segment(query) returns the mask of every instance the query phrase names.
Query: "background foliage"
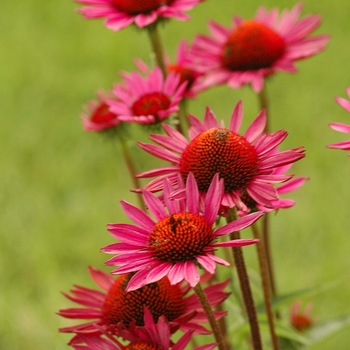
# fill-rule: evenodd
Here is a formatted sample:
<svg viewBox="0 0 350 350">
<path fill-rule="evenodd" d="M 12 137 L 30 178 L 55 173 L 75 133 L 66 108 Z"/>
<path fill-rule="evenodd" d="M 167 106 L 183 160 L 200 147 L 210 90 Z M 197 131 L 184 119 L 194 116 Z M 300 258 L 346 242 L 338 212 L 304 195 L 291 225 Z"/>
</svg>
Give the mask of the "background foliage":
<svg viewBox="0 0 350 350">
<path fill-rule="evenodd" d="M 146 34 L 134 28 L 115 33 L 103 27 L 101 21 L 85 21 L 73 10 L 78 6 L 71 1 L 34 0 L 25 2 L 3 2 L 0 17 L 2 25 L 0 61 L 0 113 L 2 121 L 0 131 L 1 148 L 0 199 L 1 224 L 0 247 L 0 349 L 65 349 L 69 337 L 58 333 L 57 328 L 68 325 L 67 321 L 55 315 L 56 310 L 72 305 L 58 292 L 68 290 L 73 283 L 92 286 L 87 273 L 86 265 L 102 268 L 107 256 L 99 252 L 99 248 L 113 241 L 105 227 L 106 223 L 126 220 L 119 204 L 120 199 L 136 202 L 129 189 L 132 185 L 124 169 L 117 145 L 94 134 L 83 132 L 79 116 L 81 105 L 93 98 L 97 88 L 109 89 L 116 80 L 118 70 L 134 70 L 132 58 L 139 57 L 150 63 L 150 48 Z M 350 190 L 349 181 L 350 161 L 345 152 L 326 149 L 326 144 L 343 140 L 342 135 L 329 129 L 327 123 L 336 121 L 350 123 L 350 115 L 335 103 L 334 96 L 346 97 L 345 87 L 350 86 L 349 65 L 350 60 L 349 27 L 350 4 L 347 0 L 333 1 L 306 0 L 303 13 L 321 13 L 324 22 L 318 32 L 331 34 L 332 38 L 327 51 L 298 64 L 299 74 L 279 74 L 267 85 L 271 101 L 272 130 L 285 128 L 290 134 L 285 143 L 284 148 L 306 145 L 307 157 L 294 166 L 294 173 L 311 177 L 310 181 L 292 196 L 298 201 L 293 209 L 279 212 L 273 223 L 273 244 L 279 290 L 284 293 L 337 280 L 338 286 L 313 298 L 315 318 L 320 321 L 350 312 L 349 297 L 350 246 L 348 221 Z M 167 51 L 174 58 L 176 44 L 184 35 L 191 41 L 197 32 L 208 33 L 205 22 L 210 18 L 229 26 L 232 14 L 239 14 L 246 18 L 251 18 L 262 1 L 231 2 L 214 0 L 207 1 L 191 11 L 192 20 L 188 22 L 169 22 L 162 33 Z M 222 87 L 205 92 L 190 105 L 190 113 L 203 117 L 205 105 L 209 104 L 219 118 L 227 120 L 238 99 L 243 99 L 246 125 L 258 114 L 258 102 L 251 89 L 233 90 Z M 345 349 L 348 345 L 348 334 L 345 329 L 316 349 Z M 150 169 L 155 164 L 155 159 L 133 146 L 132 152 L 138 159 L 138 170 Z M 295 2 L 266 0 L 262 3 L 268 7 L 291 8 Z M 256 266 L 255 250 L 249 246 L 246 251 L 250 266 Z M 146 141 L 147 137 L 136 128 L 130 142 L 139 138 Z"/>
</svg>

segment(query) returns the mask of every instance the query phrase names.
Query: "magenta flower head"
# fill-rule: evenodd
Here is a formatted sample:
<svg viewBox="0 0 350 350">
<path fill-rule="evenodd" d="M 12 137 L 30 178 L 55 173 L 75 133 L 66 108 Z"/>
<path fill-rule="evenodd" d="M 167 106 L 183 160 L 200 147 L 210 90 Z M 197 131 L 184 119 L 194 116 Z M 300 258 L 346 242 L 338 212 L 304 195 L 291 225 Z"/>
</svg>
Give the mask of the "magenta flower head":
<svg viewBox="0 0 350 350">
<path fill-rule="evenodd" d="M 263 7 L 259 8 L 254 19 L 250 20 L 245 20 L 239 17 L 235 17 L 231 27 L 227 28 L 215 22 L 209 22 L 212 37 L 201 35 L 196 38 L 193 44 L 193 51 L 196 61 L 196 66 L 204 72 L 208 72 L 199 89 L 204 89 L 217 84 L 227 84 L 232 88 L 237 88 L 250 83 L 254 91 L 259 92 L 263 89 L 264 78 L 278 71 L 297 72 L 295 61 L 309 57 L 323 50 L 329 39 L 328 35 L 321 35 L 310 37 L 309 34 L 316 29 L 321 22 L 320 16 L 310 15 L 298 20 L 303 4 L 299 3 L 290 11 L 284 10 L 278 20 L 278 10 L 274 9 L 270 11 Z"/>
<path fill-rule="evenodd" d="M 184 350 L 191 339 L 193 332 L 191 331 L 186 332 L 175 344 L 171 339 L 171 329 L 165 317 L 161 316 L 158 321 L 158 323 L 155 323 L 151 313 L 146 306 L 144 309 L 144 327 L 133 327 L 133 329 L 129 329 L 119 330 L 116 335 L 125 339 L 129 344 L 123 344 L 113 335 L 106 333 L 107 339 L 99 335 L 78 334 L 69 343 L 74 349 L 79 350 L 83 349 L 90 350 L 167 350 L 171 348 L 173 350 Z M 214 343 L 194 348 L 194 350 L 213 350 L 217 344 Z"/>
<path fill-rule="evenodd" d="M 117 115 L 109 110 L 109 106 L 107 105 L 106 100 L 113 98 L 113 94 L 110 92 L 99 91 L 97 94 L 97 100 L 93 100 L 88 103 L 84 108 L 84 112 L 81 116 L 83 123 L 84 129 L 87 131 L 102 131 L 114 128 L 120 124 L 122 120 L 119 120 Z"/>
<path fill-rule="evenodd" d="M 350 133 L 350 125 L 349 125 L 342 123 L 332 123 L 328 125 L 333 129 L 340 132 L 346 133 Z M 350 150 L 350 140 L 345 140 L 347 141 L 344 141 L 328 145 L 327 147 L 330 148 L 335 148 L 345 150 Z M 340 97 L 335 98 L 339 105 L 349 112 L 350 112 L 350 101 Z M 350 97 L 350 88 L 349 86 L 346 90 L 349 97 Z"/>
<path fill-rule="evenodd" d="M 266 115 L 264 109 L 251 124 L 243 136 L 238 134 L 243 116 L 242 102 L 239 102 L 234 109 L 228 129 L 219 124 L 211 110 L 207 109 L 205 114 L 204 123 L 193 116 L 188 116 L 192 125 L 189 130 L 190 141 L 168 125 L 162 125 L 167 135 L 151 135 L 150 138 L 159 145 L 146 144 L 139 142 L 140 147 L 159 158 L 169 161 L 175 165 L 148 171 L 138 175 L 140 177 L 147 177 L 160 176 L 145 186 L 146 191 L 156 192 L 163 188 L 163 177 L 168 175 L 170 180 L 174 185 L 178 180 L 179 173 L 186 183 L 189 172 L 192 172 L 197 182 L 200 193 L 205 195 L 215 174 L 219 172 L 220 178 L 224 180 L 224 195 L 221 200 L 222 207 L 231 208 L 236 206 L 241 210 L 247 211 L 247 207 L 241 198 L 246 192 L 256 203 L 271 208 L 271 201 L 278 200 L 278 195 L 272 184 L 287 181 L 291 176 L 272 173 L 275 168 L 292 163 L 304 157 L 303 147 L 280 152 L 275 149 L 287 137 L 287 132 L 282 130 L 269 134 L 263 132 L 266 122 Z M 276 150 L 272 155 L 271 150 Z"/>
<path fill-rule="evenodd" d="M 167 68 L 169 72 L 174 72 L 180 76 L 180 84 L 184 82 L 186 83 L 185 97 L 190 98 L 195 98 L 196 94 L 194 90 L 199 77 L 204 74 L 195 69 L 195 65 L 193 63 L 191 54 L 190 52 L 191 50 L 185 40 L 182 40 L 178 46 L 177 55 L 176 59 L 174 63 L 168 63 Z"/>
<path fill-rule="evenodd" d="M 144 327 L 144 306 L 147 306 L 156 323 L 160 317 L 165 317 L 169 323 L 172 333 L 179 329 L 185 331 L 190 329 L 196 334 L 206 334 L 210 333 L 201 323 L 206 322 L 206 316 L 195 294 L 189 294 L 190 290 L 188 283 L 171 285 L 168 278 L 164 277 L 155 282 L 133 291 L 126 292 L 125 288 L 133 274 L 123 274 L 114 279 L 109 275 L 99 270 L 88 267 L 92 279 L 101 290 L 96 290 L 76 285 L 69 293 L 63 293 L 67 298 L 84 307 L 59 310 L 58 314 L 66 318 L 83 320 L 88 322 L 60 329 L 60 332 L 90 335 L 100 335 L 104 332 L 115 334 L 122 329 L 131 331 L 137 327 Z M 215 307 L 226 299 L 231 294 L 223 291 L 229 280 L 220 283 L 216 283 L 204 288 L 211 306 Z M 216 311 L 214 316 L 218 319 L 227 313 Z"/>
<path fill-rule="evenodd" d="M 219 247 L 232 247 L 243 246 L 258 243 L 257 239 L 232 240 L 224 242 L 217 241 L 222 236 L 246 228 L 262 216 L 261 212 L 253 213 L 215 230 L 213 227 L 220 207 L 223 188 L 223 182 L 214 176 L 204 200 L 203 213 L 200 209 L 201 205 L 198 188 L 194 176 L 190 173 L 187 180 L 185 198 L 178 200 L 168 199 L 174 190 L 169 181 L 165 179 L 164 188 L 164 199 L 166 207 L 162 201 L 150 192 L 143 190 L 143 196 L 147 206 L 155 218 L 155 220 L 138 208 L 122 200 L 122 207 L 129 218 L 137 224 L 111 224 L 107 226 L 111 234 L 121 242 L 112 244 L 102 249 L 103 253 L 118 254 L 108 261 L 106 265 L 120 266 L 112 272 L 118 274 L 136 272 L 129 282 L 125 290 L 132 291 L 167 276 L 171 284 L 176 284 L 183 280 L 187 281 L 191 287 L 196 286 L 200 279 L 198 268 L 201 267 L 212 275 L 215 271 L 216 264 L 229 265 L 226 261 L 214 255 L 215 249 Z"/>
<path fill-rule="evenodd" d="M 178 105 L 183 98 L 186 85 L 185 83 L 179 85 L 180 78 L 176 73 L 171 73 L 164 79 L 163 75 L 159 67 L 154 68 L 144 79 L 139 72 L 134 72 L 130 74 L 123 74 L 125 84 L 121 84 L 115 87 L 113 91 L 117 99 L 112 99 L 107 101 L 110 107 L 110 111 L 118 115 L 119 120 L 127 122 L 134 122 L 142 124 L 153 124 L 162 121 L 179 110 Z"/>
<path fill-rule="evenodd" d="M 118 31 L 134 23 L 137 27 L 145 27 L 155 22 L 161 18 L 174 18 L 178 20 L 188 20 L 190 17 L 184 12 L 191 9 L 199 3 L 199 0 L 76 0 L 74 1 L 88 6 L 77 10 L 79 12 L 87 19 L 106 18 L 104 25 L 111 30 Z"/>
</svg>

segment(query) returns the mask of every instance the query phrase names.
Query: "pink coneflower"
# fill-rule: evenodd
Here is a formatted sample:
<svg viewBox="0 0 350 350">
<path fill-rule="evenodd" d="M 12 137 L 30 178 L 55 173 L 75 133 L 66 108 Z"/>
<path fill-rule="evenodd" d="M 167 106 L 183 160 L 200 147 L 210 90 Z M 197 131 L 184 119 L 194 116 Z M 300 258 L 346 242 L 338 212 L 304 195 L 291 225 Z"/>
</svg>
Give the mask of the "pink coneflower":
<svg viewBox="0 0 350 350">
<path fill-rule="evenodd" d="M 148 152 L 162 159 L 170 161 L 173 165 L 145 172 L 137 176 L 142 177 L 161 176 L 145 186 L 146 190 L 154 192 L 163 189 L 163 177 L 168 176 L 173 184 L 177 183 L 177 173 L 186 181 L 189 172 L 193 172 L 201 193 L 206 193 L 214 176 L 217 172 L 224 181 L 224 195 L 222 199 L 222 207 L 231 208 L 236 205 L 240 210 L 248 210 L 240 198 L 245 192 L 259 204 L 271 208 L 271 202 L 278 199 L 276 190 L 271 184 L 287 181 L 292 176 L 273 174 L 273 170 L 277 167 L 292 163 L 304 157 L 303 148 L 292 149 L 287 151 L 271 153 L 287 136 L 287 132 L 281 130 L 270 134 L 266 133 L 262 134 L 266 123 L 266 115 L 264 109 L 251 124 L 243 136 L 238 134 L 241 125 L 243 114 L 242 103 L 239 102 L 233 112 L 228 129 L 219 124 L 211 110 L 207 108 L 204 123 L 192 116 L 188 116 L 192 125 L 189 130 L 190 141 L 168 125 L 162 125 L 167 135 L 151 135 L 150 138 L 161 146 L 139 143 L 139 145 Z"/>
<path fill-rule="evenodd" d="M 188 45 L 185 40 L 181 40 L 178 47 L 176 59 L 174 63 L 168 63 L 167 67 L 168 71 L 173 72 L 180 75 L 180 84 L 184 82 L 186 83 L 185 97 L 192 98 L 196 96 L 192 89 L 196 82 L 199 77 L 204 74 L 196 70 L 191 59 L 190 50 Z"/>
<path fill-rule="evenodd" d="M 142 124 L 152 124 L 162 121 L 179 110 L 178 104 L 183 98 L 185 88 L 185 84 L 179 85 L 180 77 L 174 73 L 170 73 L 164 80 L 160 67 L 157 67 L 147 75 L 144 79 L 139 72 L 134 72 L 130 74 L 122 74 L 125 80 L 125 84 L 116 86 L 113 91 L 118 100 L 111 99 L 107 101 L 110 107 L 111 112 L 117 114 L 120 120 L 128 122 L 136 122 Z"/>
<path fill-rule="evenodd" d="M 107 105 L 106 100 L 113 98 L 113 94 L 110 92 L 99 91 L 97 94 L 97 100 L 93 100 L 88 103 L 84 108 L 84 112 L 81 116 L 83 123 L 84 129 L 87 131 L 101 131 L 113 128 L 120 124 L 122 122 L 118 119 L 117 115 L 109 110 L 109 106 Z"/>
<path fill-rule="evenodd" d="M 306 307 L 304 311 L 302 311 L 301 306 L 301 301 L 297 301 L 292 305 L 290 315 L 290 323 L 292 327 L 301 332 L 302 332 L 310 328 L 314 323 L 314 321 L 310 316 L 312 309 L 312 304 L 309 303 Z"/>
<path fill-rule="evenodd" d="M 278 10 L 274 9 L 269 12 L 265 7 L 260 7 L 254 19 L 250 20 L 245 20 L 239 17 L 235 17 L 231 27 L 227 28 L 215 22 L 210 22 L 209 27 L 213 37 L 201 35 L 196 38 L 193 44 L 193 53 L 197 61 L 196 66 L 208 74 L 199 88 L 203 89 L 214 85 L 227 83 L 232 88 L 237 88 L 250 83 L 255 92 L 259 92 L 263 89 L 264 78 L 278 71 L 293 72 L 297 71 L 294 61 L 309 57 L 323 50 L 330 36 L 322 35 L 310 37 L 309 34 L 317 28 L 321 21 L 320 16 L 310 15 L 298 20 L 302 7 L 300 2 L 290 11 L 284 10 L 278 20 Z"/>
<path fill-rule="evenodd" d="M 73 346 L 76 350 L 80 349 L 93 350 L 167 350 L 171 348 L 173 350 L 184 350 L 191 338 L 193 332 L 189 331 L 184 334 L 175 344 L 170 339 L 171 329 L 165 317 L 161 316 L 156 324 L 150 312 L 146 306 L 144 312 L 144 322 L 145 326 L 141 328 L 133 325 L 132 329 L 119 330 L 117 335 L 125 339 L 129 344 L 123 344 L 115 337 L 110 334 L 106 333 L 107 339 L 97 335 L 78 334 L 70 341 L 69 345 Z M 194 350 L 210 350 L 215 348 L 216 344 L 214 343 L 194 348 Z"/>
<path fill-rule="evenodd" d="M 86 19 L 102 18 L 106 18 L 104 25 L 109 28 L 117 32 L 133 23 L 139 27 L 143 27 L 147 26 L 161 18 L 175 18 L 178 20 L 188 20 L 190 17 L 184 12 L 191 9 L 199 3 L 199 0 L 76 0 L 74 1 L 89 6 L 76 10 L 81 13 Z"/>
<path fill-rule="evenodd" d="M 72 308 L 60 310 L 58 314 L 67 318 L 85 320 L 89 322 L 59 329 L 62 332 L 93 335 L 101 334 L 100 329 L 113 332 L 119 329 L 121 325 L 127 328 L 136 326 L 141 327 L 145 326 L 144 321 L 144 306 L 148 307 L 156 323 L 160 316 L 166 317 L 173 332 L 179 328 L 184 331 L 190 330 L 197 334 L 206 334 L 210 332 L 200 324 L 208 321 L 199 302 L 194 294 L 188 295 L 190 288 L 188 284 L 179 284 L 171 285 L 167 277 L 162 278 L 135 291 L 126 292 L 126 286 L 133 274 L 123 274 L 115 279 L 102 271 L 89 267 L 89 271 L 93 280 L 103 291 L 96 290 L 76 285 L 69 293 L 62 293 L 71 301 L 83 306 L 83 308 Z M 223 291 L 229 280 L 220 283 L 212 284 L 204 289 L 212 308 L 225 300 L 231 294 Z M 215 317 L 220 319 L 226 312 L 215 312 Z"/>
<path fill-rule="evenodd" d="M 120 266 L 112 272 L 118 274 L 136 272 L 128 283 L 127 290 L 134 290 L 148 284 L 159 280 L 165 276 L 169 278 L 171 284 L 176 284 L 183 280 L 187 281 L 191 287 L 196 286 L 200 278 L 198 267 L 200 266 L 211 274 L 215 272 L 216 264 L 229 265 L 226 261 L 214 255 L 216 247 L 235 247 L 258 243 L 257 239 L 235 240 L 223 242 L 218 241 L 219 237 L 244 228 L 256 221 L 263 214 L 260 212 L 251 214 L 215 230 L 213 228 L 221 202 L 223 187 L 222 181 L 216 175 L 212 181 L 204 200 L 203 213 L 200 209 L 200 199 L 197 184 L 191 172 L 187 178 L 186 191 L 186 196 L 178 201 L 169 199 L 170 195 L 174 190 L 167 179 L 164 185 L 164 201 L 168 211 L 161 200 L 148 191 L 142 193 L 147 206 L 157 220 L 153 219 L 140 209 L 126 202 L 121 201 L 125 214 L 138 225 L 126 224 L 111 224 L 107 226 L 111 234 L 122 242 L 112 244 L 102 249 L 105 253 L 118 254 L 108 261 L 107 265 Z"/>
<path fill-rule="evenodd" d="M 332 123 L 328 125 L 333 129 L 340 132 L 346 133 L 350 133 L 350 125 L 349 125 L 342 123 Z M 347 141 L 344 141 L 328 145 L 327 147 L 330 148 L 335 148 L 345 150 L 350 150 L 350 140 L 345 140 Z M 335 98 L 339 105 L 349 112 L 350 112 L 350 101 L 340 97 Z M 349 97 L 350 97 L 350 88 L 349 86 L 346 90 Z"/>
</svg>

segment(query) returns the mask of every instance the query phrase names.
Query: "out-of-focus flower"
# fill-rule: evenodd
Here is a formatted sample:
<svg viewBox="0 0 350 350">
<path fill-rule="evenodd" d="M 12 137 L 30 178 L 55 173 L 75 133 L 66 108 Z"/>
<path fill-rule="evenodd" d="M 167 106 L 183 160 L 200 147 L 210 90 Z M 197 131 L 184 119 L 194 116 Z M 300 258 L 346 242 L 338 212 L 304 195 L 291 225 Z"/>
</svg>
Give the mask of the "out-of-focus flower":
<svg viewBox="0 0 350 350">
<path fill-rule="evenodd" d="M 350 125 L 349 125 L 342 123 L 330 123 L 329 126 L 333 129 L 340 132 L 346 133 L 350 133 Z M 345 140 L 347 141 L 342 141 L 337 143 L 331 144 L 326 147 L 330 148 L 335 148 L 345 150 L 350 150 L 350 140 Z M 335 98 L 339 105 L 349 112 L 350 112 L 350 101 L 340 97 Z M 350 88 L 349 86 L 346 90 L 349 97 L 350 97 Z"/>
<path fill-rule="evenodd" d="M 119 119 L 126 122 L 134 122 L 142 124 L 153 124 L 162 121 L 171 115 L 179 111 L 178 105 L 183 98 L 186 85 L 185 83 L 179 85 L 180 78 L 176 73 L 171 73 L 164 79 L 160 68 L 158 66 L 144 78 L 139 72 L 134 72 L 130 74 L 124 73 L 123 75 L 125 82 L 115 87 L 112 91 L 118 99 L 112 99 L 107 101 L 111 112 L 117 114 Z"/>
<path fill-rule="evenodd" d="M 91 335 L 100 335 L 102 330 L 114 333 L 121 329 L 126 329 L 145 326 L 144 319 L 144 306 L 148 307 L 156 323 L 161 316 L 166 318 L 173 334 L 179 328 L 184 331 L 190 330 L 196 334 L 204 334 L 211 333 L 201 324 L 207 321 L 205 314 L 195 294 L 187 295 L 191 290 L 188 283 L 171 285 L 167 277 L 162 278 L 135 291 L 126 292 L 126 287 L 133 274 L 123 274 L 115 279 L 102 271 L 88 267 L 92 279 L 103 291 L 96 290 L 76 285 L 69 293 L 62 293 L 71 301 L 83 306 L 83 308 L 70 308 L 61 310 L 57 313 L 66 318 L 85 320 L 89 322 L 59 329 L 63 332 Z M 204 288 L 210 304 L 214 307 L 224 301 L 231 294 L 223 291 L 229 280 L 220 283 L 216 283 Z M 219 318 L 224 316 L 226 312 L 216 312 L 214 317 Z"/>
<path fill-rule="evenodd" d="M 329 39 L 328 35 L 309 36 L 309 34 L 317 28 L 322 21 L 319 15 L 311 15 L 298 19 L 303 5 L 299 3 L 290 11 L 284 10 L 279 19 L 277 8 L 269 11 L 264 7 L 259 8 L 254 19 L 250 20 L 245 20 L 239 17 L 234 17 L 232 26 L 227 28 L 218 23 L 210 22 L 209 27 L 213 37 L 201 35 L 194 40 L 192 53 L 195 57 L 197 69 L 201 69 L 206 75 L 201 84 L 196 87 L 201 90 L 217 84 L 227 84 L 232 88 L 237 88 L 250 83 L 254 91 L 260 92 L 264 84 L 264 79 L 278 71 L 297 72 L 295 61 L 309 57 L 323 50 Z"/>
<path fill-rule="evenodd" d="M 185 192 L 185 197 L 179 200 L 170 200 L 170 194 L 175 190 L 166 179 L 164 186 L 164 203 L 158 198 L 148 191 L 142 192 L 146 205 L 156 220 L 153 219 L 142 210 L 126 202 L 121 202 L 124 210 L 128 217 L 138 225 L 124 224 L 108 224 L 109 233 L 122 242 L 112 244 L 102 249 L 103 253 L 118 254 L 108 261 L 106 265 L 120 266 L 111 273 L 121 274 L 132 272 L 136 272 L 128 283 L 126 290 L 135 290 L 150 283 L 161 280 L 166 275 L 169 279 L 171 284 L 176 284 L 185 279 L 193 287 L 197 285 L 200 279 L 198 266 L 212 274 L 216 271 L 216 264 L 229 265 L 226 261 L 213 254 L 217 247 L 232 247 L 243 246 L 258 243 L 258 239 L 239 239 L 222 242 L 218 241 L 218 237 L 246 228 L 262 216 L 261 212 L 250 214 L 217 229 L 213 229 L 220 205 L 223 192 L 223 184 L 216 174 L 212 180 L 204 200 L 203 208 L 201 208 L 198 186 L 191 172 L 188 177 Z"/>
<path fill-rule="evenodd" d="M 83 4 L 88 6 L 76 10 L 79 12 L 87 19 L 106 18 L 104 25 L 111 30 L 118 31 L 128 26 L 133 23 L 139 27 L 144 27 L 153 23 L 162 18 L 174 18 L 178 20 L 188 20 L 190 17 L 184 12 L 191 9 L 199 3 L 199 0 L 74 0 L 75 2 Z"/>
<path fill-rule="evenodd" d="M 292 176 L 281 174 L 273 174 L 273 170 L 277 167 L 292 163 L 304 157 L 304 152 L 302 147 L 281 152 L 277 151 L 271 155 L 271 151 L 276 149 L 279 144 L 286 138 L 287 132 L 282 130 L 269 134 L 263 132 L 266 122 L 266 115 L 264 109 L 251 124 L 243 136 L 238 134 L 243 116 L 242 102 L 239 102 L 233 112 L 228 129 L 219 124 L 211 110 L 207 108 L 204 123 L 192 116 L 188 116 L 192 125 L 189 130 L 190 141 L 168 125 L 162 125 L 167 135 L 151 135 L 150 138 L 161 146 L 146 144 L 139 142 L 140 147 L 153 155 L 165 160 L 170 161 L 173 165 L 144 172 L 137 176 L 142 177 L 160 176 L 145 186 L 146 190 L 153 192 L 163 189 L 163 178 L 168 177 L 173 184 L 177 184 L 179 173 L 186 182 L 189 172 L 193 172 L 201 194 L 206 193 L 213 178 L 217 172 L 224 181 L 224 195 L 221 201 L 223 207 L 231 208 L 236 206 L 241 210 L 247 211 L 247 207 L 240 198 L 245 192 L 257 203 L 263 206 L 272 207 L 271 202 L 279 199 L 276 190 L 272 184 L 289 180 Z"/>
<path fill-rule="evenodd" d="M 84 112 L 81 116 L 83 123 L 84 129 L 87 131 L 102 131 L 113 128 L 117 126 L 122 122 L 119 120 L 117 115 L 109 110 L 109 106 L 107 105 L 106 100 L 113 98 L 113 94 L 110 92 L 99 91 L 97 94 L 97 100 L 91 100 L 88 104 L 84 106 Z"/>
<path fill-rule="evenodd" d="M 184 82 L 186 83 L 185 97 L 192 98 L 196 96 L 193 90 L 193 88 L 198 80 L 199 77 L 204 74 L 196 70 L 191 59 L 190 50 L 188 45 L 185 40 L 182 40 L 178 47 L 176 59 L 174 63 L 168 63 L 167 68 L 170 72 L 174 72 L 180 75 L 180 84 Z"/>
<path fill-rule="evenodd" d="M 314 323 L 314 321 L 310 316 L 312 308 L 312 304 L 308 304 L 305 308 L 303 312 L 301 308 L 301 301 L 297 301 L 292 305 L 290 315 L 290 324 L 297 330 L 301 332 L 306 330 L 310 328 Z"/>
</svg>

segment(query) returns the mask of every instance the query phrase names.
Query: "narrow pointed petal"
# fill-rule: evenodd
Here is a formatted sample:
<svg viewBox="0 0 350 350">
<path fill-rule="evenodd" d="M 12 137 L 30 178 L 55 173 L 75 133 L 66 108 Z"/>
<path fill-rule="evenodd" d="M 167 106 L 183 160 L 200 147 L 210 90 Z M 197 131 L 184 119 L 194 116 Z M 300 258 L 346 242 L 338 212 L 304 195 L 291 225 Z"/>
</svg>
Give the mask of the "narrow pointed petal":
<svg viewBox="0 0 350 350">
<path fill-rule="evenodd" d="M 242 101 L 239 101 L 235 107 L 230 120 L 229 129 L 230 130 L 236 133 L 238 133 L 240 129 L 242 123 L 243 115 L 243 106 Z"/>
<path fill-rule="evenodd" d="M 252 143 L 263 131 L 265 127 L 266 123 L 266 111 L 262 110 L 257 117 L 250 125 L 244 135 L 244 136 L 247 140 L 248 141 Z"/>
<path fill-rule="evenodd" d="M 242 230 L 251 225 L 259 219 L 264 213 L 262 212 L 256 212 L 247 215 L 232 222 L 220 228 L 215 231 L 215 235 L 219 236 Z"/>
</svg>

